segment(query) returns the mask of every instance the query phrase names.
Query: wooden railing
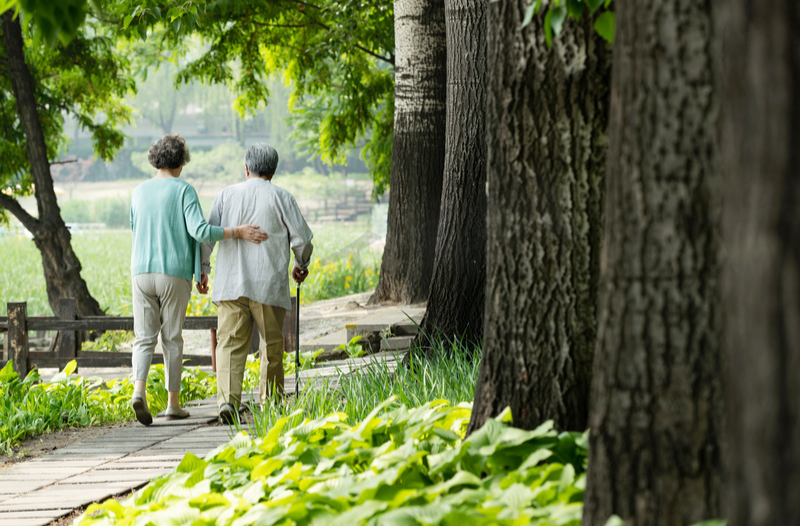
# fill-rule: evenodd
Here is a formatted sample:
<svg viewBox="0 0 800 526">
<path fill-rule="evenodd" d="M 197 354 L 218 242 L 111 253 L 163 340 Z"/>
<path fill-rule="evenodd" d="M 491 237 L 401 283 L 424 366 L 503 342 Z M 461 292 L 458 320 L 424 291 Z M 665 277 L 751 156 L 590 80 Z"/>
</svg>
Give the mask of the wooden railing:
<svg viewBox="0 0 800 526">
<path fill-rule="evenodd" d="M 25 377 L 32 367 L 52 367 L 63 368 L 70 360 L 76 360 L 79 367 L 120 367 L 131 366 L 131 352 L 110 352 L 82 351 L 82 333 L 90 331 L 133 330 L 133 318 L 105 316 L 91 317 L 76 317 L 76 303 L 74 299 L 60 299 L 57 317 L 28 316 L 26 302 L 7 303 L 7 317 L 0 317 L 0 333 L 5 333 L 3 353 L 0 368 L 9 360 L 14 360 L 14 368 L 21 378 Z M 217 316 L 186 316 L 183 330 L 212 330 L 210 338 L 211 355 L 183 355 L 188 366 L 211 365 L 215 346 L 215 330 L 217 326 Z M 28 331 L 58 331 L 48 351 L 29 351 Z M 295 341 L 294 323 L 297 302 L 292 297 L 292 310 L 287 312 L 284 327 L 284 349 L 294 349 Z M 258 334 L 255 330 L 250 352 L 257 350 L 259 343 Z M 153 363 L 163 363 L 163 355 L 154 353 Z"/>
</svg>

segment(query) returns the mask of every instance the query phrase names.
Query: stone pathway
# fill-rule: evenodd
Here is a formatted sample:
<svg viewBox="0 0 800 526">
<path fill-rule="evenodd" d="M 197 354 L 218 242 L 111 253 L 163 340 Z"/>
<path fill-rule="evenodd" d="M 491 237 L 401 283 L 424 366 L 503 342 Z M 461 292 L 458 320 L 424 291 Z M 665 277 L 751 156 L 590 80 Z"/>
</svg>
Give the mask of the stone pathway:
<svg viewBox="0 0 800 526">
<path fill-rule="evenodd" d="M 47 455 L 0 470 L 0 526 L 45 526 L 55 519 L 67 515 L 77 508 L 137 489 L 156 476 L 169 472 L 178 464 L 188 451 L 202 457 L 211 450 L 230 439 L 231 432 L 227 426 L 208 425 L 217 421 L 215 400 L 213 398 L 186 405 L 193 415 L 188 420 L 168 421 L 157 417 L 152 426 L 146 427 L 136 424 L 112 431 L 99 437 L 74 444 Z"/>
</svg>

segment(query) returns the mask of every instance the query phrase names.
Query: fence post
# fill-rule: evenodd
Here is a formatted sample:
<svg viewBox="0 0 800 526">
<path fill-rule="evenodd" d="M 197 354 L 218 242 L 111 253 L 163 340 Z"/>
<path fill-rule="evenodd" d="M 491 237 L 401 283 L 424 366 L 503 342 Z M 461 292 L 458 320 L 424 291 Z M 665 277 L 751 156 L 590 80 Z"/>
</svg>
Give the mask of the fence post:
<svg viewBox="0 0 800 526">
<path fill-rule="evenodd" d="M 20 303 L 7 303 L 8 321 L 9 358 L 14 360 L 13 368 L 22 380 L 26 377 L 30 368 L 27 327 L 27 305 L 24 301 Z"/>
<path fill-rule="evenodd" d="M 77 340 L 75 331 L 60 331 L 57 352 L 59 357 L 61 357 L 73 359 L 77 357 Z M 71 298 L 60 298 L 58 305 L 58 316 L 59 320 L 72 321 L 76 320 L 76 300 Z"/>
<path fill-rule="evenodd" d="M 64 359 L 64 364 L 69 361 L 77 358 L 77 354 L 79 343 L 78 333 L 75 331 L 59 331 L 58 339 L 57 356 Z M 76 300 L 72 298 L 60 298 L 58 305 L 58 320 L 73 321 L 77 318 L 76 314 L 77 310 Z"/>
</svg>

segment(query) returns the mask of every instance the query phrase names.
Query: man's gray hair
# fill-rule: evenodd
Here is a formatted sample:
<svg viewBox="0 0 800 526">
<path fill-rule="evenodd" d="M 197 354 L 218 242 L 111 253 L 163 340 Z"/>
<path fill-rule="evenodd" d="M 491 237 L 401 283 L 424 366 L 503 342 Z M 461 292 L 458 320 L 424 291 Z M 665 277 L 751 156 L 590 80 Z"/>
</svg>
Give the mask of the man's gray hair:
<svg viewBox="0 0 800 526">
<path fill-rule="evenodd" d="M 275 173 L 279 159 L 277 151 L 268 144 L 263 142 L 252 145 L 247 151 L 244 158 L 245 164 L 250 174 L 261 176 L 271 176 Z"/>
</svg>

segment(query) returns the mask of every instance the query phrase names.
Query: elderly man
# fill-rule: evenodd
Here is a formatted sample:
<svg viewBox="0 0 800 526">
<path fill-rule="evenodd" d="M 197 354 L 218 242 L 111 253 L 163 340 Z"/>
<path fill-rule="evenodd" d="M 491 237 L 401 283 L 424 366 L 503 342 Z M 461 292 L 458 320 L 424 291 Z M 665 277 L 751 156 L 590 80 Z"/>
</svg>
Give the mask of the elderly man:
<svg viewBox="0 0 800 526">
<path fill-rule="evenodd" d="M 288 273 L 290 245 L 296 259 L 291 277 L 300 284 L 308 274 L 307 268 L 313 248 L 311 241 L 313 236 L 293 196 L 287 191 L 271 184 L 278 162 L 278 153 L 266 143 L 257 143 L 249 148 L 244 157 L 246 181 L 224 188 L 213 202 L 208 221 L 210 225 L 226 227 L 246 223 L 258 226 L 269 237 L 259 245 L 236 241 L 220 244 L 212 301 L 218 305 L 217 387 L 217 402 L 220 419 L 227 424 L 233 422 L 241 402 L 242 385 L 247 355 L 251 344 L 254 323 L 266 348 L 262 345 L 260 393 L 262 404 L 270 393 L 282 394 L 284 381 L 282 328 L 287 310 L 291 308 Z M 204 243 L 202 252 L 203 276 L 197 286 L 199 292 L 206 293 L 208 289 L 209 258 L 215 243 Z"/>
</svg>

